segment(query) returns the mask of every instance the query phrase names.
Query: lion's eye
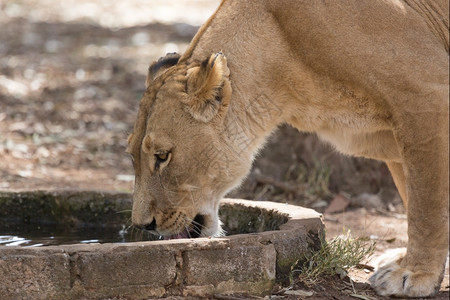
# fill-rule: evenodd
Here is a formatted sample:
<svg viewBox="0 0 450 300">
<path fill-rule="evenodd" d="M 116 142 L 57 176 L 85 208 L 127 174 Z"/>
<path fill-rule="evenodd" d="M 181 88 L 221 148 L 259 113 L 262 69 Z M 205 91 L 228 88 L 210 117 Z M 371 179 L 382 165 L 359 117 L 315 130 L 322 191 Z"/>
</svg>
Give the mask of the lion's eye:
<svg viewBox="0 0 450 300">
<path fill-rule="evenodd" d="M 161 162 L 165 162 L 168 158 L 169 154 L 167 152 L 165 153 L 159 153 L 155 154 L 155 155 L 158 161 L 159 160 Z"/>
<path fill-rule="evenodd" d="M 154 155 L 156 159 L 155 164 L 155 168 L 156 170 L 159 169 L 160 165 L 168 161 L 170 157 L 171 153 L 166 151 L 164 152 L 158 152 Z"/>
</svg>

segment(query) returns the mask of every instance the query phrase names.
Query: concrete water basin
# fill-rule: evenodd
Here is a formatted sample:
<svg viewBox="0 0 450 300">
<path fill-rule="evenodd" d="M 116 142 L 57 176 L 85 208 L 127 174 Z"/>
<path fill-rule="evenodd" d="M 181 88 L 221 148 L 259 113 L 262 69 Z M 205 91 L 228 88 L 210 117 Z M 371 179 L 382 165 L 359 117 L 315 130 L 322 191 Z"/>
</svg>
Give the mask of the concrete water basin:
<svg viewBox="0 0 450 300">
<path fill-rule="evenodd" d="M 319 235 L 323 232 L 322 216 L 313 210 L 284 204 L 233 199 L 223 199 L 220 216 L 229 235 L 219 238 L 180 239 L 179 240 L 126 242 L 121 241 L 101 243 L 102 237 L 91 239 L 86 243 L 67 244 L 44 246 L 45 243 L 25 243 L 9 246 L 0 246 L 0 294 L 3 299 L 93 299 L 116 298 L 145 299 L 153 297 L 158 298 L 172 296 L 206 296 L 239 293 L 259 295 L 269 294 L 276 281 L 283 281 L 288 278 L 292 264 L 301 256 L 316 247 Z M 131 204 L 131 194 L 68 191 L 54 192 L 0 193 L 0 236 L 4 236 L 21 221 L 39 227 L 39 222 L 46 226 L 61 226 L 81 231 L 98 226 L 119 231 L 129 224 Z"/>
</svg>

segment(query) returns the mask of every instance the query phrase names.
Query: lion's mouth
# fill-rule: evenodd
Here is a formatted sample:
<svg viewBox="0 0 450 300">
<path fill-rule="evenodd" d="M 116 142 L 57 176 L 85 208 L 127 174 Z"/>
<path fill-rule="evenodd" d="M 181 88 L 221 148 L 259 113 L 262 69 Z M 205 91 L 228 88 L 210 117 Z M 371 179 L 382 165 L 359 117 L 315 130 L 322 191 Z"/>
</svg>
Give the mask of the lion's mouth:
<svg viewBox="0 0 450 300">
<path fill-rule="evenodd" d="M 165 240 L 180 239 L 187 238 L 197 238 L 201 236 L 202 230 L 205 226 L 205 218 L 203 215 L 197 214 L 196 216 L 188 227 L 183 231 L 179 233 L 173 235 L 163 236 L 164 241 Z"/>
</svg>

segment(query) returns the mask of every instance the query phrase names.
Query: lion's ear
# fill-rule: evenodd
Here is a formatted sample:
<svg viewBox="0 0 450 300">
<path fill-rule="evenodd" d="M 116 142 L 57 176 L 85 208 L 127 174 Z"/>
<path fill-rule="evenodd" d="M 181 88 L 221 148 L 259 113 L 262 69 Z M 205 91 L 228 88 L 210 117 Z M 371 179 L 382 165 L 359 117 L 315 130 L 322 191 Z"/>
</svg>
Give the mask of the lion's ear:
<svg viewBox="0 0 450 300">
<path fill-rule="evenodd" d="M 229 79 L 230 70 L 228 69 L 226 57 L 220 52 L 210 56 L 209 58 L 202 62 L 200 66 L 194 67 L 188 70 L 187 75 L 187 92 L 188 96 L 185 102 L 187 110 L 191 113 L 194 118 L 203 122 L 208 122 L 219 113 L 226 111 L 231 93 L 231 85 Z"/>
<path fill-rule="evenodd" d="M 161 74 L 165 72 L 164 71 L 178 63 L 180 56 L 179 54 L 175 53 L 167 53 L 165 57 L 162 57 L 158 59 L 158 61 L 153 62 L 149 68 L 147 77 L 146 82 L 146 88 L 149 88 L 148 87 L 155 78 Z"/>
</svg>

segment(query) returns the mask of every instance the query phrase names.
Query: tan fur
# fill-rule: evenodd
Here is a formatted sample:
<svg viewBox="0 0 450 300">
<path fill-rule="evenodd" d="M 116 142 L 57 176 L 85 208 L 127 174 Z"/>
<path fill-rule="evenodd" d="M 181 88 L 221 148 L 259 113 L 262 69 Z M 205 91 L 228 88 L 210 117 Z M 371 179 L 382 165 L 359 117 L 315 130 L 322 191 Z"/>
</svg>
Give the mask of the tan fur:
<svg viewBox="0 0 450 300">
<path fill-rule="evenodd" d="M 218 203 L 225 193 L 240 183 L 250 169 L 253 158 L 268 136 L 279 124 L 286 122 L 303 131 L 315 132 L 343 153 L 382 160 L 387 163 L 407 209 L 409 238 L 407 252 L 384 264 L 370 279 L 378 294 L 416 297 L 433 295 L 439 287 L 448 250 L 449 148 L 449 74 L 448 1 L 403 1 L 399 0 L 323 1 L 256 1 L 224 1 L 215 13 L 198 32 L 187 51 L 175 66 L 161 69 L 158 75 L 149 75 L 147 90 L 142 100 L 133 135 L 129 139 L 129 152 L 133 155 L 136 178 L 133 211 L 133 223 L 142 226 L 156 220 L 156 232 L 165 235 L 176 234 L 192 226 L 192 221 L 198 214 L 205 217 L 201 236 L 220 235 L 220 227 L 217 215 Z M 159 153 L 170 159 L 157 162 Z"/>
</svg>

